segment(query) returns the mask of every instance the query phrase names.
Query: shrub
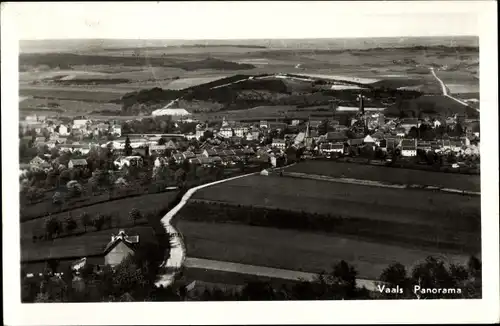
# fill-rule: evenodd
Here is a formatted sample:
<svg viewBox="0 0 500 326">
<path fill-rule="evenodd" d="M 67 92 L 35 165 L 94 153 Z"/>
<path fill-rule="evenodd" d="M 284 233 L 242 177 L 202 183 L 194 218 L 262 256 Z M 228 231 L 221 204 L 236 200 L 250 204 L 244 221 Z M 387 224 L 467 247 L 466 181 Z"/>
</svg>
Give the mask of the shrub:
<svg viewBox="0 0 500 326">
<path fill-rule="evenodd" d="M 103 215 L 101 214 L 97 214 L 95 218 L 92 220 L 92 224 L 96 229 L 96 230 L 100 231 L 102 228 L 105 222 L 105 219 Z"/>
<path fill-rule="evenodd" d="M 75 218 L 74 220 L 70 214 L 66 219 L 65 221 L 66 225 L 66 231 L 70 232 L 70 233 L 76 229 L 77 227 L 77 221 L 76 223 Z"/>
<path fill-rule="evenodd" d="M 61 224 L 59 220 L 51 216 L 45 222 L 45 231 L 49 238 L 51 238 L 55 235 L 60 233 L 62 231 Z"/>
<path fill-rule="evenodd" d="M 82 212 L 79 218 L 82 222 L 83 227 L 84 225 L 85 232 L 87 231 L 87 227 L 92 225 L 92 222 L 88 213 L 86 212 Z"/>
<path fill-rule="evenodd" d="M 129 216 L 132 221 L 135 226 L 136 221 L 142 217 L 142 215 L 140 211 L 138 209 L 134 208 L 129 212 Z"/>
</svg>

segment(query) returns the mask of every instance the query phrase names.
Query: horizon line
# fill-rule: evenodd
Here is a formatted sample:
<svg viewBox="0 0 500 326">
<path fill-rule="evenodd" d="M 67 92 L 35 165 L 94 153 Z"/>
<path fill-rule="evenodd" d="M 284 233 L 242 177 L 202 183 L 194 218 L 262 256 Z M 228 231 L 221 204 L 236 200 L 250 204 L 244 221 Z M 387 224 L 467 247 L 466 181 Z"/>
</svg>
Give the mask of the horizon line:
<svg viewBox="0 0 500 326">
<path fill-rule="evenodd" d="M 358 37 L 349 36 L 339 37 L 307 37 L 299 38 L 287 37 L 275 38 L 277 37 L 269 38 L 208 38 L 204 39 L 194 38 L 133 38 L 107 37 L 94 38 L 92 37 L 86 38 L 55 38 L 33 39 L 19 39 L 19 41 L 29 41 L 33 42 L 40 41 L 53 41 L 86 40 L 118 40 L 137 41 L 141 40 L 146 41 L 150 40 L 165 41 L 241 41 L 247 41 L 270 40 L 321 40 L 344 39 L 372 39 L 374 38 L 379 39 L 383 38 L 387 39 L 392 38 L 429 38 L 452 37 L 462 37 L 479 38 L 479 35 L 462 34 L 460 35 L 431 35 L 407 36 L 403 35 L 399 36 L 374 36 L 368 37 L 364 36 Z"/>
</svg>

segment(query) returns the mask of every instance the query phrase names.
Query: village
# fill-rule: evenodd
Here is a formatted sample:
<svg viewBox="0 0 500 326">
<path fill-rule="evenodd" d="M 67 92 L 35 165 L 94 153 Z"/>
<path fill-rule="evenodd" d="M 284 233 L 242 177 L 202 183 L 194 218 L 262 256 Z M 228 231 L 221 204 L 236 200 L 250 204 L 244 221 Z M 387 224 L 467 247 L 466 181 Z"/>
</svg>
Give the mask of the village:
<svg viewBox="0 0 500 326">
<path fill-rule="evenodd" d="M 162 166 L 186 164 L 205 167 L 238 167 L 256 165 L 282 166 L 301 159 L 363 158 L 374 164 L 406 163 L 405 167 L 429 165 L 453 171 L 461 168 L 478 169 L 480 153 L 479 122 L 454 115 L 445 119 L 420 118 L 388 119 L 382 113 L 365 112 L 361 98 L 359 111 L 350 121 L 350 125 L 341 125 L 337 119 L 295 119 L 287 121 L 262 121 L 254 123 L 243 123 L 224 119 L 217 122 L 202 122 L 192 119 L 173 118 L 169 116 L 154 117 L 148 125 L 140 120 L 121 122 L 84 119 L 66 120 L 35 115 L 26 116 L 19 124 L 20 144 L 20 172 L 21 181 L 28 171 L 46 171 L 69 169 L 96 170 L 96 164 L 89 164 L 89 158 L 106 152 L 106 160 L 113 162 L 107 166 L 110 170 L 119 171 L 131 166 L 138 168 L 145 166 L 157 168 Z M 167 129 L 168 133 L 158 132 Z"/>
</svg>

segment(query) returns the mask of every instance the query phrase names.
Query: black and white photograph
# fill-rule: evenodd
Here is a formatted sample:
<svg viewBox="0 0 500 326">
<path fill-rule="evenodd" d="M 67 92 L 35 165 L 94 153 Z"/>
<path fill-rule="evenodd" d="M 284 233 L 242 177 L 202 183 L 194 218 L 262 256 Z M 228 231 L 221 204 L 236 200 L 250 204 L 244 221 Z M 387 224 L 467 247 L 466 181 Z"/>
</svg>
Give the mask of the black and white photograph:
<svg viewBox="0 0 500 326">
<path fill-rule="evenodd" d="M 263 2 L 3 3 L 2 8 L 2 176 L 4 240 L 4 253 L 9 250 L 9 278 L 3 276 L 17 310 L 10 310 L 13 324 L 69 324 L 118 322 L 109 315 L 136 316 L 121 322 L 159 323 L 221 323 L 278 322 L 277 318 L 228 316 L 244 309 L 279 314 L 300 314 L 305 319 L 285 319 L 289 322 L 334 322 L 341 314 L 344 322 L 470 322 L 473 315 L 477 322 L 499 322 L 498 120 L 496 2 L 488 1 Z M 422 313 L 378 316 L 383 311 L 411 311 L 411 306 Z M 323 312 L 310 320 L 300 304 Z M 484 314 L 474 314 L 467 306 L 484 308 Z M 193 302 L 217 304 L 213 309 Z M 72 304 L 94 303 L 86 308 Z"/>
</svg>

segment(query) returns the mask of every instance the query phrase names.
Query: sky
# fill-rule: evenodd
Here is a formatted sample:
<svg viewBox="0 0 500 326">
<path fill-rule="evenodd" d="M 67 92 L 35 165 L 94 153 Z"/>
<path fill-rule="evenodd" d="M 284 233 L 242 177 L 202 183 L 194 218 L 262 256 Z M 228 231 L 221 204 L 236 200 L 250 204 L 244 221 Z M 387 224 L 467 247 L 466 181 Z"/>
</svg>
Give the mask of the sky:
<svg viewBox="0 0 500 326">
<path fill-rule="evenodd" d="M 16 36 L 21 40 L 101 38 L 136 39 L 210 39 L 335 38 L 366 37 L 439 36 L 479 35 L 478 14 L 482 8 L 483 1 L 412 1 L 408 2 L 392 1 L 345 2 L 313 1 L 295 2 L 131 2 L 113 3 L 109 2 L 97 3 L 66 2 L 34 3 L 3 3 L 5 11 L 14 19 Z"/>
</svg>

